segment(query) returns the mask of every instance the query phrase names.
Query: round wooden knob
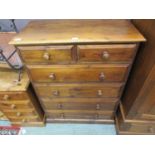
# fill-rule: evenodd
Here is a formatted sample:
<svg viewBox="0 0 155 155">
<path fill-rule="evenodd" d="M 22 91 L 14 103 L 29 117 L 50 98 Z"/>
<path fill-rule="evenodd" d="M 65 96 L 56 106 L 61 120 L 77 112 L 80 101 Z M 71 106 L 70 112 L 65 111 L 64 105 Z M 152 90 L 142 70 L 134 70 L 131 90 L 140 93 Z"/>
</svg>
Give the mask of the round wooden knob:
<svg viewBox="0 0 155 155">
<path fill-rule="evenodd" d="M 50 54 L 48 53 L 44 53 L 43 57 L 45 60 L 49 60 L 50 58 Z"/>
<path fill-rule="evenodd" d="M 11 107 L 11 109 L 15 109 L 16 107 L 16 105 L 12 104 Z"/>
<path fill-rule="evenodd" d="M 24 124 L 26 121 L 25 117 L 22 121 Z"/>
<path fill-rule="evenodd" d="M 65 117 L 63 112 L 62 114 L 61 112 L 60 116 L 62 120 L 64 117 Z"/>
<path fill-rule="evenodd" d="M 4 95 L 3 99 L 6 100 L 8 100 L 10 98 L 9 95 Z"/>
<path fill-rule="evenodd" d="M 98 90 L 97 94 L 99 95 L 97 96 L 102 96 L 103 94 L 102 95 L 102 90 Z"/>
<path fill-rule="evenodd" d="M 109 54 L 107 51 L 104 51 L 102 55 L 102 58 L 106 60 L 108 59 L 110 55 Z"/>
<path fill-rule="evenodd" d="M 4 116 L 4 114 L 0 114 L 0 118 L 3 118 Z"/>
<path fill-rule="evenodd" d="M 56 90 L 54 91 L 53 92 L 54 97 L 55 96 L 59 96 L 59 92 L 60 91 Z"/>
<path fill-rule="evenodd" d="M 56 78 L 54 73 L 51 73 L 49 76 L 50 79 L 55 80 Z"/>
<path fill-rule="evenodd" d="M 101 72 L 99 76 L 99 78 L 102 82 L 105 78 L 105 76 L 103 72 Z"/>
<path fill-rule="evenodd" d="M 22 115 L 21 114 L 20 112 L 16 112 L 18 113 L 16 114 L 18 117 Z"/>
<path fill-rule="evenodd" d="M 150 127 L 149 130 L 150 133 L 154 133 L 155 132 L 153 127 Z"/>
<path fill-rule="evenodd" d="M 58 104 L 58 109 L 62 109 L 62 104 Z"/>
<path fill-rule="evenodd" d="M 100 108 L 100 104 L 97 104 L 96 106 L 96 110 L 99 110 Z"/>
<path fill-rule="evenodd" d="M 97 114 L 95 114 L 95 119 L 98 119 L 99 117 L 99 115 Z"/>
</svg>

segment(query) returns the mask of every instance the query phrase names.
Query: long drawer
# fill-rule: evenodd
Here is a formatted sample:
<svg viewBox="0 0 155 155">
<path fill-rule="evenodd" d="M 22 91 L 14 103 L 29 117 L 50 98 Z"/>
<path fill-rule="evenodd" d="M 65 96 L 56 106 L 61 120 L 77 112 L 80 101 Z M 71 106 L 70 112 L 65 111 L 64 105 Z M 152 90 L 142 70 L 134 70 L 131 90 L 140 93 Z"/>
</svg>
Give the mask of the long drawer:
<svg viewBox="0 0 155 155">
<path fill-rule="evenodd" d="M 58 119 L 112 119 L 114 114 L 114 112 L 112 111 L 97 112 L 95 111 L 82 111 L 74 110 L 70 111 L 66 110 L 65 112 L 65 110 L 61 111 L 56 111 L 52 110 L 52 111 L 49 110 L 45 112 L 47 118 Z"/>
<path fill-rule="evenodd" d="M 105 83 L 101 84 L 97 83 L 88 84 L 84 83 L 80 84 L 77 83 L 67 84 L 54 83 L 54 84 L 45 83 L 41 84 L 43 83 L 39 84 L 35 84 L 36 89 L 39 96 L 44 97 L 52 98 L 59 97 L 59 98 L 62 97 L 119 97 L 120 95 L 121 90 L 123 86 L 123 84 L 121 83 Z"/>
<path fill-rule="evenodd" d="M 30 75 L 32 80 L 35 82 L 105 82 L 103 81 L 110 82 L 121 82 L 125 80 L 128 71 L 129 65 L 130 64 L 94 64 L 92 65 L 51 65 L 53 66 L 48 65 L 44 66 L 40 65 L 30 65 L 28 66 Z"/>
<path fill-rule="evenodd" d="M 117 98 L 54 98 L 49 99 L 41 98 L 44 109 L 51 110 L 90 110 L 99 111 L 101 110 L 106 111 L 110 111 L 108 110 L 114 111 L 117 106 L 119 102 L 119 99 Z"/>
<path fill-rule="evenodd" d="M 111 45 L 82 45 L 78 46 L 78 58 L 79 62 L 101 62 L 105 63 L 118 62 L 122 62 L 131 61 L 133 58 L 135 54 L 135 52 L 136 44 L 115 44 Z"/>
</svg>

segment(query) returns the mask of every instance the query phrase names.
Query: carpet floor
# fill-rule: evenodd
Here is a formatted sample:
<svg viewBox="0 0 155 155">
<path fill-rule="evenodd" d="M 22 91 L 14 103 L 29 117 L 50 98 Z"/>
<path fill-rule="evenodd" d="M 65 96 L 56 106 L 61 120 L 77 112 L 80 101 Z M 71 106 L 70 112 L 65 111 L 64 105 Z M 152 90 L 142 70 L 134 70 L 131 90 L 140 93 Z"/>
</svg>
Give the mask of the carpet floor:
<svg viewBox="0 0 155 155">
<path fill-rule="evenodd" d="M 105 124 L 69 124 L 71 123 L 59 124 L 55 123 L 53 124 L 46 124 L 46 126 L 44 127 L 22 127 L 21 132 L 22 135 L 116 135 L 115 126 L 112 124 L 109 125 Z M 0 121 L 0 126 L 10 126 L 10 123 L 7 121 Z"/>
</svg>

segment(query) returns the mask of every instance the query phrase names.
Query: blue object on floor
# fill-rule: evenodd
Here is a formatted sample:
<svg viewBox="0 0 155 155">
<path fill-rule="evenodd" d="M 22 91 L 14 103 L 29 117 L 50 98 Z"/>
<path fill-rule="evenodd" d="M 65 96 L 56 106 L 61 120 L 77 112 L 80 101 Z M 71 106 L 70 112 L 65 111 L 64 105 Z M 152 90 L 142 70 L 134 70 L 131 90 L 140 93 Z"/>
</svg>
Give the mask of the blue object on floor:
<svg viewBox="0 0 155 155">
<path fill-rule="evenodd" d="M 53 124 L 48 124 L 44 127 L 22 127 L 22 133 L 20 134 L 27 135 L 116 135 L 115 126 L 111 124 L 76 124 L 66 123 L 62 124 L 58 123 L 51 123 Z M 0 121 L 0 125 L 3 126 L 7 126 L 11 124 L 7 121 Z"/>
</svg>

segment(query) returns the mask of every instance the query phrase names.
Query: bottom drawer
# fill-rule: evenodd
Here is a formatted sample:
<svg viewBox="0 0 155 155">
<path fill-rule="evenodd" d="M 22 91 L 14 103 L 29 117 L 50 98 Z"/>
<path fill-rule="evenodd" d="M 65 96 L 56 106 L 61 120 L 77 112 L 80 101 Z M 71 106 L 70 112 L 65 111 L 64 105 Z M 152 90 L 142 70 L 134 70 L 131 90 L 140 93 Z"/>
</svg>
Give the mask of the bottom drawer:
<svg viewBox="0 0 155 155">
<path fill-rule="evenodd" d="M 134 135 L 147 134 L 155 134 L 155 123 L 154 121 L 150 121 L 134 119 L 126 119 L 125 116 L 123 108 L 124 107 L 120 104 L 119 108 L 118 109 L 115 117 L 116 129 L 118 134 L 130 135 L 130 134 Z"/>
<path fill-rule="evenodd" d="M 31 122 L 40 121 L 40 119 L 36 117 L 22 117 L 18 118 L 16 117 L 10 117 L 10 121 L 13 122 L 23 122 L 21 123 Z"/>
<path fill-rule="evenodd" d="M 92 111 L 82 110 L 84 111 L 73 110 L 67 111 L 69 110 L 61 110 L 57 111 L 53 110 L 49 110 L 45 111 L 45 113 L 47 118 L 58 119 L 112 119 L 114 115 L 114 112 L 112 111 L 106 111 L 100 112 Z"/>
<path fill-rule="evenodd" d="M 130 123 L 130 127 L 128 131 L 129 132 L 133 133 L 134 135 L 134 133 L 137 134 L 155 134 L 155 124 L 148 124 L 134 123 Z"/>
</svg>

